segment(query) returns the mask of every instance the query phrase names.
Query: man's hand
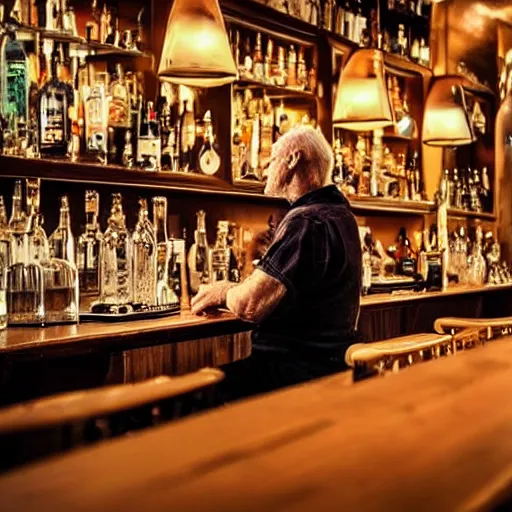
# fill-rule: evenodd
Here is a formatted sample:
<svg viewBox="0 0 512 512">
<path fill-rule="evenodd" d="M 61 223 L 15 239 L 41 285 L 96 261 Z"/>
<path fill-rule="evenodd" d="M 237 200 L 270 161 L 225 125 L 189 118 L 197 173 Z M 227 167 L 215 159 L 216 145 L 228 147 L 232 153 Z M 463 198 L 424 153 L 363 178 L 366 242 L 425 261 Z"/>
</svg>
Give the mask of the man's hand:
<svg viewBox="0 0 512 512">
<path fill-rule="evenodd" d="M 226 304 L 227 291 L 234 286 L 234 284 L 226 281 L 220 281 L 213 284 L 207 285 L 201 285 L 197 294 L 192 298 L 191 305 L 191 310 L 193 314 L 198 314 L 208 308 L 218 307 Z"/>
</svg>

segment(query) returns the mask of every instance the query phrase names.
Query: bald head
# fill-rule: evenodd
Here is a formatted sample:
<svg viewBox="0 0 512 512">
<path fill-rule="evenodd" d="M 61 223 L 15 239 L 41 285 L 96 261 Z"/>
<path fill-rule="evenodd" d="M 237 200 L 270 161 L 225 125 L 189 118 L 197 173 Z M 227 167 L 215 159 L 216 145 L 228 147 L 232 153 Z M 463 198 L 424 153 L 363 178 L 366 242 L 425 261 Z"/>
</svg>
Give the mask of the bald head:
<svg viewBox="0 0 512 512">
<path fill-rule="evenodd" d="M 272 157 L 268 172 L 268 181 L 265 193 L 287 197 L 287 190 L 291 187 L 297 190 L 295 194 L 301 195 L 311 190 L 325 186 L 333 166 L 333 152 L 325 137 L 317 130 L 309 126 L 298 126 L 285 134 L 272 146 Z"/>
</svg>

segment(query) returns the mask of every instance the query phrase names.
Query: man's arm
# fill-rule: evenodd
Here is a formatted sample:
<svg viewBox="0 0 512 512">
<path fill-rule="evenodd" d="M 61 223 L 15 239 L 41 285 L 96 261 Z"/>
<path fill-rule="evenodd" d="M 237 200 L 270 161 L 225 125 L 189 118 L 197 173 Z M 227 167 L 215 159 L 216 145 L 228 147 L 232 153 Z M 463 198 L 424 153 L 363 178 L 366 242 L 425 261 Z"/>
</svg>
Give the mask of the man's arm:
<svg viewBox="0 0 512 512">
<path fill-rule="evenodd" d="M 257 268 L 249 277 L 239 284 L 224 282 L 219 282 L 212 285 L 201 286 L 198 293 L 192 300 L 192 313 L 196 314 L 210 307 L 218 307 L 225 304 L 230 311 L 243 320 L 253 323 L 259 323 L 275 309 L 286 293 L 286 287 L 279 281 Z"/>
</svg>

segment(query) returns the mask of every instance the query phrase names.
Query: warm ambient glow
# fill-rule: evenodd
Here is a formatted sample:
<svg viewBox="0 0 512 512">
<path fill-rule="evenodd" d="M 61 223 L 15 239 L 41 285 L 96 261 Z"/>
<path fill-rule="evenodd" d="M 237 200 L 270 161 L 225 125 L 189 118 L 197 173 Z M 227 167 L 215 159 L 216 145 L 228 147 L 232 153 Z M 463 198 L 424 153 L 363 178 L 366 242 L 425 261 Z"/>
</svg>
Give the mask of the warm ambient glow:
<svg viewBox="0 0 512 512">
<path fill-rule="evenodd" d="M 422 137 L 425 144 L 432 146 L 458 146 L 472 143 L 475 139 L 472 131 L 460 77 L 452 76 L 436 77 L 426 100 Z"/>
<path fill-rule="evenodd" d="M 214 87 L 233 82 L 236 78 L 237 72 L 219 5 L 217 0 L 176 0 L 173 5 L 169 16 L 158 73 L 158 77 L 162 80 L 194 87 Z"/>
<path fill-rule="evenodd" d="M 393 124 L 393 117 L 389 98 L 384 78 L 384 63 L 382 51 L 375 49 L 360 49 L 350 58 L 341 75 L 337 90 L 333 119 L 335 125 L 345 129 L 357 131 L 368 131 L 383 128 Z"/>
</svg>

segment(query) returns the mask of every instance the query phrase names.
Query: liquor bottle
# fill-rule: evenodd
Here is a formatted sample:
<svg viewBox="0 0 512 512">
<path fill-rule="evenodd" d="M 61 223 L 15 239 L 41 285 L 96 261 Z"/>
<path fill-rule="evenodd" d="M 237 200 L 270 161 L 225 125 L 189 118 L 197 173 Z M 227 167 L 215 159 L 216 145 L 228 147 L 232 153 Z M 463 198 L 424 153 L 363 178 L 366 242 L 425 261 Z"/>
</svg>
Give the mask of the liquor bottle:
<svg viewBox="0 0 512 512">
<path fill-rule="evenodd" d="M 328 31 L 333 31 L 334 25 L 335 14 L 336 4 L 334 0 L 326 0 L 324 4 L 323 15 L 323 28 Z"/>
<path fill-rule="evenodd" d="M 105 2 L 103 6 L 103 10 L 101 11 L 99 27 L 99 41 L 104 44 L 106 41 L 109 25 L 110 27 L 111 16 L 111 12 L 107 10 L 107 3 Z"/>
<path fill-rule="evenodd" d="M 33 233 L 30 238 L 31 244 L 28 248 L 30 256 L 33 260 L 40 262 L 44 262 L 50 258 L 49 242 L 43 224 L 43 218 L 40 212 L 40 179 L 28 178 L 26 182 L 27 210 L 28 215 L 32 219 Z"/>
<path fill-rule="evenodd" d="M 0 196 L 0 330 L 7 328 L 7 302 L 6 295 L 7 271 L 10 265 L 10 239 L 7 221 L 7 214 L 3 196 Z"/>
<path fill-rule="evenodd" d="M 294 45 L 290 45 L 288 56 L 288 61 L 287 82 L 287 86 L 291 87 L 295 87 L 297 84 L 297 56 Z"/>
<path fill-rule="evenodd" d="M 219 221 L 217 228 L 217 238 L 214 246 L 212 250 L 212 260 L 213 282 L 222 281 L 227 281 L 229 278 L 229 266 L 230 252 L 227 240 L 229 229 L 229 225 L 228 221 Z"/>
<path fill-rule="evenodd" d="M 153 218 L 157 251 L 156 284 L 156 304 L 162 305 L 178 303 L 179 299 L 170 285 L 170 276 L 169 269 L 171 262 L 171 249 L 169 243 L 167 231 L 167 199 L 164 197 L 153 197 Z"/>
<path fill-rule="evenodd" d="M 77 263 L 79 278 L 79 287 L 81 293 L 97 294 L 99 290 L 99 266 L 101 241 L 102 237 L 98 220 L 99 210 L 99 196 L 98 192 L 91 190 L 85 191 L 85 207 L 86 223 L 85 230 L 79 237 L 77 243 Z"/>
<path fill-rule="evenodd" d="M 131 128 L 130 100 L 130 92 L 129 87 L 125 79 L 124 71 L 121 64 L 116 64 L 116 80 L 113 81 L 110 87 L 108 119 L 108 126 L 115 128 Z"/>
<path fill-rule="evenodd" d="M 96 82 L 91 91 L 89 96 L 85 101 L 85 128 L 86 152 L 99 160 L 106 165 L 108 146 L 108 104 L 106 98 L 104 83 Z"/>
<path fill-rule="evenodd" d="M 281 46 L 278 49 L 278 58 L 277 65 L 273 72 L 273 80 L 276 85 L 281 86 L 285 86 L 287 82 L 287 76 L 285 60 L 285 48 Z"/>
<path fill-rule="evenodd" d="M 345 22 L 344 25 L 344 36 L 353 41 L 354 39 L 354 32 L 355 16 L 351 6 L 349 0 L 345 0 L 344 17 Z"/>
<path fill-rule="evenodd" d="M 68 197 L 64 195 L 61 199 L 61 203 L 59 225 L 49 238 L 50 252 L 51 257 L 61 259 L 69 262 L 75 265 L 75 251 L 74 238 L 71 229 L 70 214 Z"/>
<path fill-rule="evenodd" d="M 353 41 L 357 44 L 361 45 L 363 41 L 363 32 L 365 32 L 367 28 L 367 18 L 363 15 L 362 10 L 362 5 L 361 0 L 355 0 L 355 11 L 353 27 Z"/>
<path fill-rule="evenodd" d="M 429 67 L 430 65 L 430 48 L 426 45 L 425 41 L 422 37 L 420 42 L 419 59 L 419 63 L 424 66 Z"/>
<path fill-rule="evenodd" d="M 451 207 L 458 209 L 462 209 L 462 185 L 458 174 L 458 170 L 454 168 L 453 181 L 453 193 Z"/>
<path fill-rule="evenodd" d="M 481 286 L 485 284 L 487 272 L 487 267 L 486 260 L 483 254 L 483 235 L 482 226 L 476 227 L 475 240 L 471 257 L 471 262 L 469 270 L 469 284 L 477 286 Z"/>
<path fill-rule="evenodd" d="M 264 92 L 260 128 L 260 162 L 266 162 L 269 158 L 270 160 L 273 141 L 273 129 L 274 125 L 273 114 L 273 107 L 270 99 Z"/>
<path fill-rule="evenodd" d="M 228 275 L 228 279 L 230 282 L 239 283 L 241 280 L 241 267 L 240 262 L 239 249 L 236 244 L 237 238 L 237 227 L 235 223 L 229 222 L 228 229 L 227 244 L 229 252 Z"/>
<path fill-rule="evenodd" d="M 100 253 L 100 302 L 113 305 L 124 305 L 132 302 L 132 248 L 131 239 L 126 227 L 125 217 L 123 212 L 121 194 L 112 194 L 112 206 L 107 228 L 101 240 Z"/>
<path fill-rule="evenodd" d="M 298 54 L 297 77 L 297 83 L 299 87 L 303 90 L 307 87 L 308 83 L 308 73 L 306 64 L 305 59 L 305 52 L 303 47 L 300 47 Z"/>
<path fill-rule="evenodd" d="M 262 49 L 262 40 L 261 33 L 257 32 L 256 45 L 254 50 L 253 65 L 253 75 L 255 80 L 262 82 L 264 81 L 265 73 L 263 56 Z"/>
<path fill-rule="evenodd" d="M 185 100 L 183 104 L 183 110 L 180 121 L 180 170 L 184 172 L 192 171 L 193 167 L 193 148 L 195 147 L 196 139 L 196 131 L 195 118 L 193 108 L 193 104 L 189 106 L 189 101 Z"/>
<path fill-rule="evenodd" d="M 211 118 L 211 112 L 208 110 L 203 119 L 205 128 L 204 142 L 200 148 L 198 158 L 198 165 L 200 170 L 203 174 L 210 175 L 216 174 L 220 167 L 221 161 L 220 157 L 215 148 L 213 130 Z"/>
<path fill-rule="evenodd" d="M 490 197 L 491 199 L 491 190 L 489 177 L 487 167 L 482 168 L 481 189 L 481 200 L 484 211 L 491 211 Z"/>
<path fill-rule="evenodd" d="M 138 220 L 132 237 L 133 247 L 133 302 L 149 305 L 154 305 L 157 303 L 156 296 L 156 276 L 157 254 L 154 230 L 149 220 L 147 201 L 140 198 Z"/>
<path fill-rule="evenodd" d="M 70 136 L 70 121 L 68 117 L 68 108 L 73 104 L 74 98 L 73 91 L 69 84 L 60 81 L 57 76 L 58 56 L 55 51 L 52 56 L 51 67 L 51 75 L 48 80 L 42 87 L 39 94 L 38 122 L 39 130 L 38 136 L 39 146 L 39 153 L 43 156 L 51 155 L 56 156 L 65 156 L 68 151 L 68 147 Z"/>
<path fill-rule="evenodd" d="M 145 110 L 141 110 L 140 120 L 137 144 L 137 160 L 139 164 L 143 169 L 153 171 L 159 171 L 161 168 L 161 141 L 159 124 L 157 120 L 153 102 L 148 102 Z"/>
<path fill-rule="evenodd" d="M 11 255 L 10 259 L 11 263 L 24 262 L 28 259 L 28 248 L 25 243 L 26 241 L 24 235 L 27 223 L 26 216 L 22 206 L 22 182 L 19 180 L 15 182 L 14 191 L 12 199 L 12 210 L 8 225 L 8 229 L 10 234 L 11 242 L 10 246 L 11 250 Z"/>
<path fill-rule="evenodd" d="M 260 117 L 259 113 L 256 113 L 252 121 L 252 125 L 250 145 L 249 163 L 250 173 L 252 178 L 258 179 L 259 172 L 260 166 L 260 144 L 261 140 L 260 135 Z"/>
<path fill-rule="evenodd" d="M 270 84 L 272 80 L 272 70 L 273 48 L 273 41 L 269 36 L 267 40 L 267 45 L 265 57 L 264 68 L 264 82 Z"/>
<path fill-rule="evenodd" d="M 205 212 L 203 210 L 196 212 L 197 224 L 194 234 L 194 243 L 191 247 L 188 254 L 189 281 L 191 292 L 196 295 L 201 284 L 208 284 L 211 279 L 211 254 L 207 239 Z"/>
<path fill-rule="evenodd" d="M 253 79 L 253 60 L 251 54 L 251 42 L 248 36 L 245 43 L 244 55 L 243 68 L 241 74 L 243 78 L 249 79 Z"/>
<path fill-rule="evenodd" d="M 405 227 L 401 227 L 399 233 L 397 240 L 397 250 L 396 254 L 397 266 L 397 272 L 402 275 L 411 276 L 416 272 L 416 262 L 412 256 L 413 254 L 409 238 L 408 239 Z"/>
<path fill-rule="evenodd" d="M 240 33 L 239 29 L 234 31 L 234 36 L 232 39 L 232 52 L 235 62 L 236 68 L 239 69 L 241 64 L 240 59 Z"/>
<path fill-rule="evenodd" d="M 400 56 L 404 57 L 408 55 L 408 43 L 407 39 L 405 35 L 405 28 L 403 24 L 399 24 L 398 27 L 398 34 L 397 38 L 398 52 Z"/>
</svg>

